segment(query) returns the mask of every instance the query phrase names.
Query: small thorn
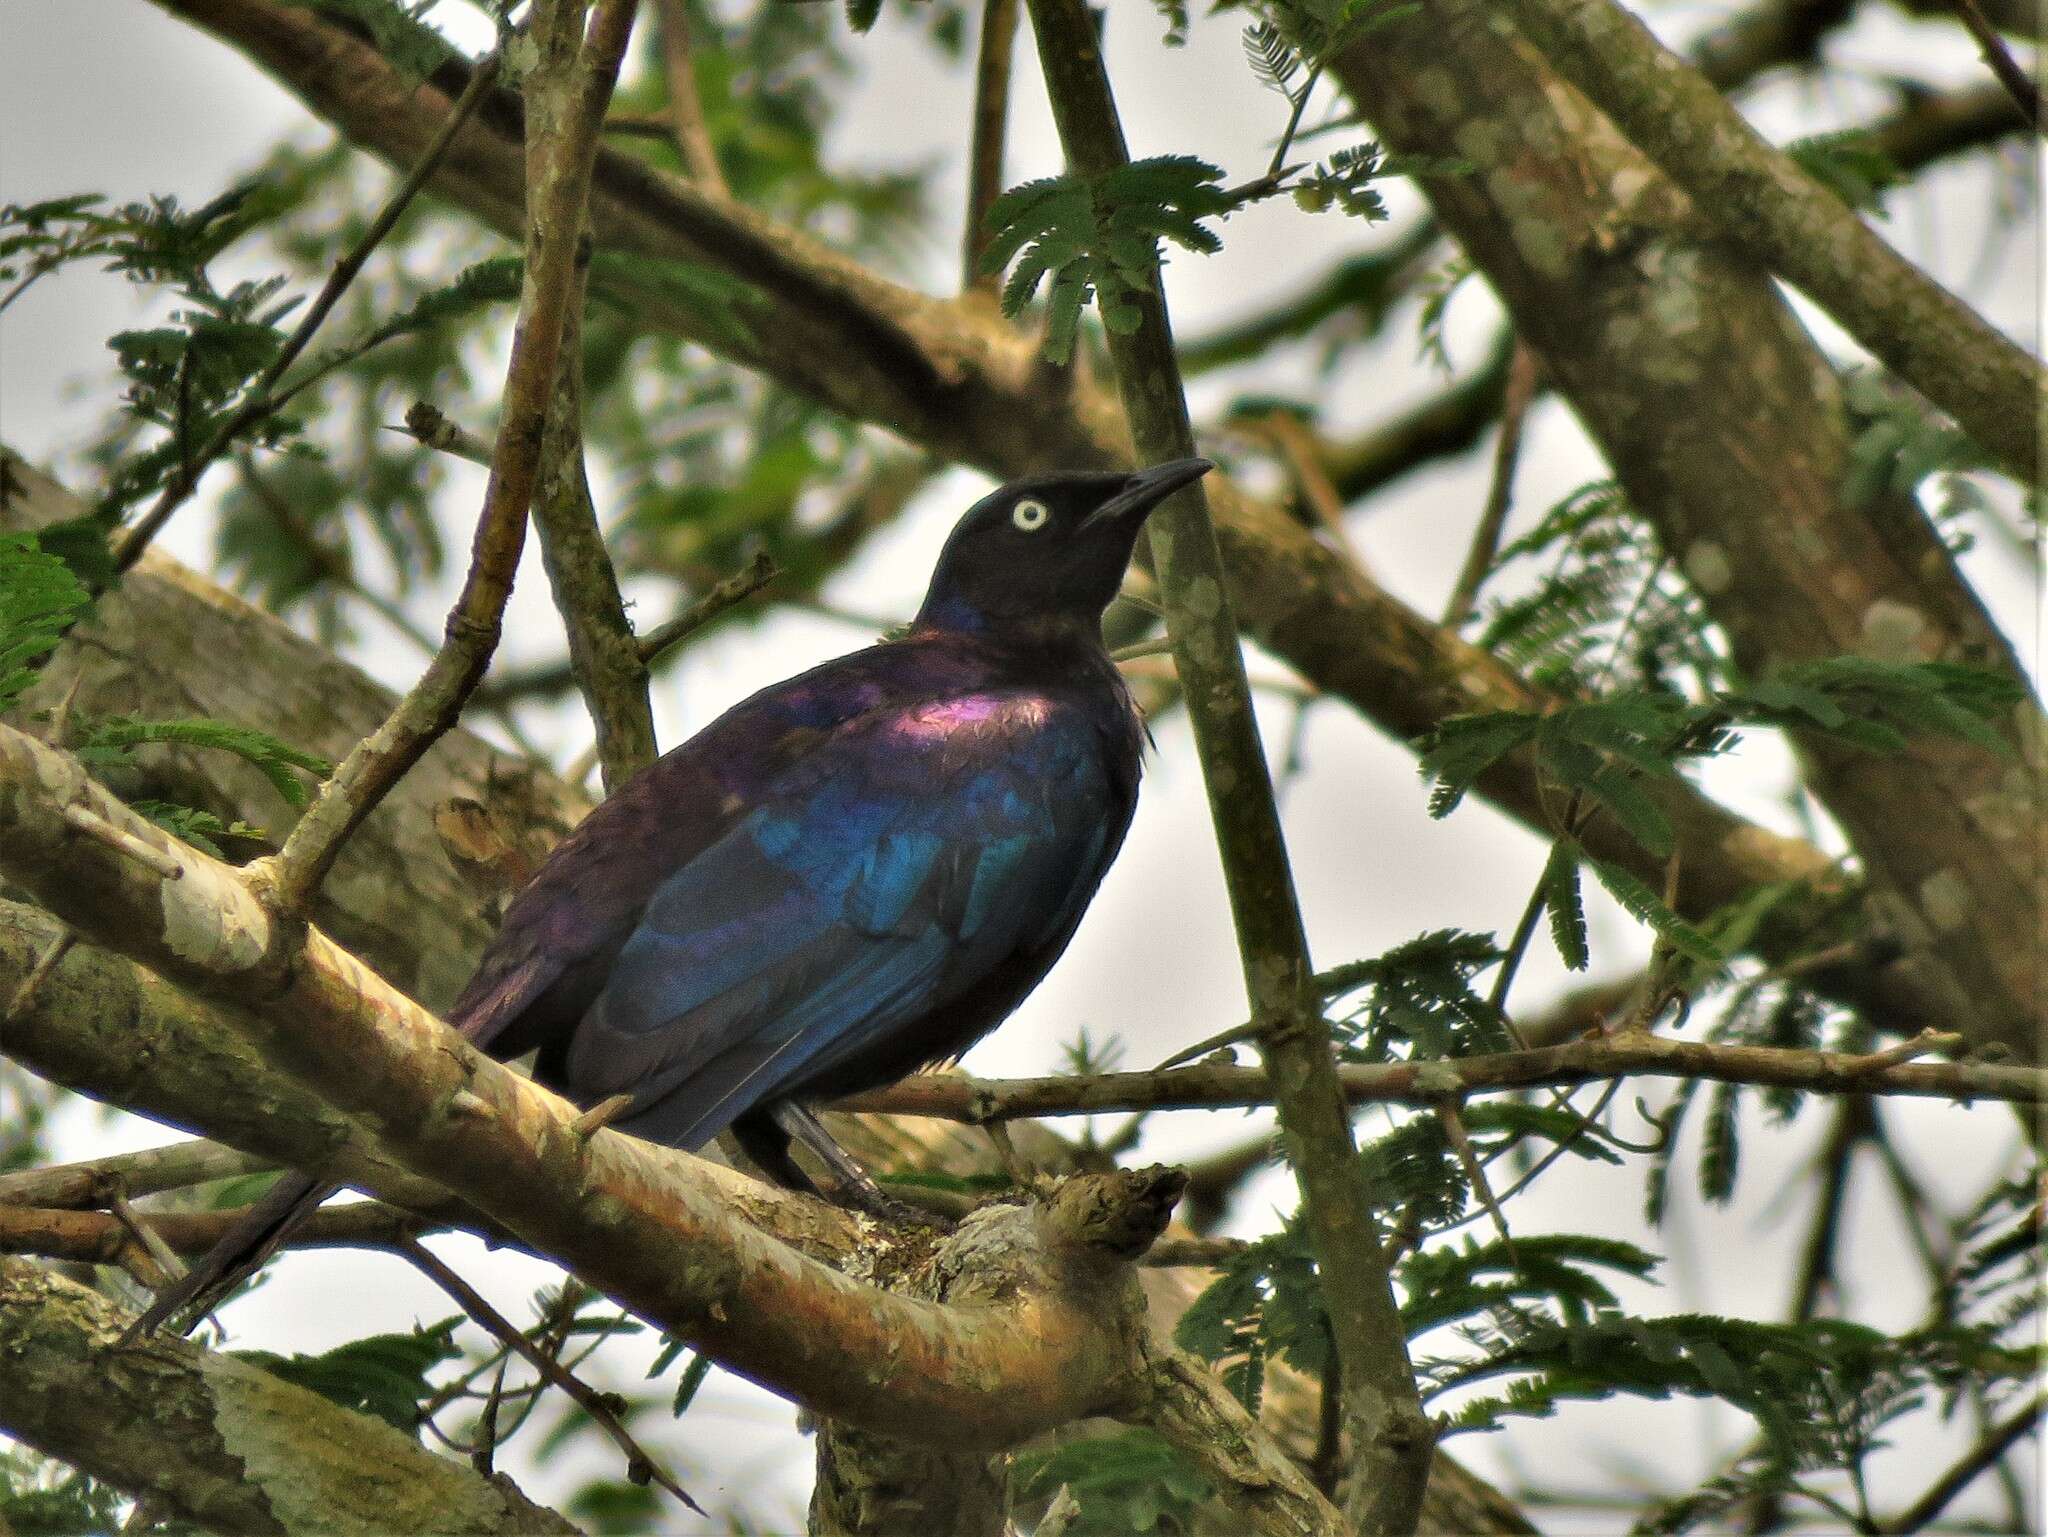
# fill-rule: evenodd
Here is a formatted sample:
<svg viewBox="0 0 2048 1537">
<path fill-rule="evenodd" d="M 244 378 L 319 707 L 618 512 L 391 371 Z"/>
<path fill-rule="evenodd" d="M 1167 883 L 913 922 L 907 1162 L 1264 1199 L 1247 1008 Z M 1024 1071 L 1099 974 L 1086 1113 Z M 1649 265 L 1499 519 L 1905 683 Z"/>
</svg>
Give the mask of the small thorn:
<svg viewBox="0 0 2048 1537">
<path fill-rule="evenodd" d="M 469 1089 L 456 1090 L 447 1103 L 447 1113 L 458 1118 L 477 1120 L 490 1120 L 495 1118 L 496 1112 L 486 1100 Z"/>
<path fill-rule="evenodd" d="M 628 1092 L 609 1097 L 585 1110 L 571 1121 L 571 1129 L 578 1137 L 587 1139 L 600 1129 L 610 1124 L 632 1105 L 635 1097 Z"/>
</svg>

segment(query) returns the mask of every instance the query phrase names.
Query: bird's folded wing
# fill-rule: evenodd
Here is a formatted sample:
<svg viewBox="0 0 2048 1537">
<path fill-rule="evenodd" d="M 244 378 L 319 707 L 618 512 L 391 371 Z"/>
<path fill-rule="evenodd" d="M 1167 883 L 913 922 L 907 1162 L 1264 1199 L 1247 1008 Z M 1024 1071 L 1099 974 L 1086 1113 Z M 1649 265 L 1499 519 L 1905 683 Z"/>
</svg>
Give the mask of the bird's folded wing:
<svg viewBox="0 0 2048 1537">
<path fill-rule="evenodd" d="M 1095 726 L 1034 696 L 982 696 L 884 713 L 849 724 L 784 774 L 733 829 L 674 873 L 656 894 L 617 959 L 603 993 L 579 1026 L 566 1063 L 571 1085 L 582 1095 L 635 1094 L 627 1128 L 678 1146 L 699 1146 L 757 1103 L 874 1051 L 1017 956 L 1065 935 L 1092 893 L 1119 824 Z"/>
</svg>

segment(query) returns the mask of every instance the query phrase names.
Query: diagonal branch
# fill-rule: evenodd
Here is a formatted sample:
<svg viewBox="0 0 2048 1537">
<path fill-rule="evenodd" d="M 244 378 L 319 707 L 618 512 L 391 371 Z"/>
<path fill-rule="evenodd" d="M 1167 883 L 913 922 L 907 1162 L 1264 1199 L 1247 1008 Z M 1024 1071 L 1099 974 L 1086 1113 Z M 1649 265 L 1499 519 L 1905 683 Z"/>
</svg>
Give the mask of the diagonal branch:
<svg viewBox="0 0 2048 1537">
<path fill-rule="evenodd" d="M 631 32 L 635 0 L 600 0 L 583 43 L 583 6 L 563 2 L 539 12 L 533 24 L 541 61 L 529 75 L 528 178 L 532 193 L 524 274 L 496 445 L 465 583 L 449 617 L 445 644 L 389 721 L 348 755 L 294 828 L 274 866 L 275 900 L 284 911 L 301 911 L 357 824 L 453 723 L 494 653 L 521 550 L 563 338 L 590 253 L 580 237 L 598 131 Z"/>
<path fill-rule="evenodd" d="M 1352 1460 L 1343 1500 L 1347 1519 L 1368 1533 L 1412 1532 L 1426 1487 L 1435 1435 L 1420 1406 L 1391 1279 L 1336 1076 L 1331 1037 L 1322 1018 L 1289 861 L 1253 710 L 1215 529 L 1199 481 L 1168 500 L 1150 521 L 1149 546 L 1202 768 L 1260 1047 L 1274 1075 L 1278 1113 L 1301 1192 L 1342 1373 L 1345 1428 Z M 1091 12 L 1080 0 L 1031 0 L 1030 11 L 1055 119 L 1071 169 L 1092 181 L 1125 166 L 1128 156 Z M 1156 463 L 1192 455 L 1194 443 L 1155 258 L 1149 286 L 1127 296 L 1141 318 L 1135 329 L 1110 328 L 1107 342 L 1139 462 Z"/>
<path fill-rule="evenodd" d="M 1870 352 L 1957 420 L 1968 433 L 2024 482 L 2031 483 L 2038 468 L 2043 375 L 2030 356 L 1877 236 L 1841 199 L 1760 137 L 1713 85 L 1662 46 L 1640 21 L 1609 0 L 1511 0 L 1501 9 L 1553 64 L 1683 188 L 1724 233 L 1805 292 Z"/>
<path fill-rule="evenodd" d="M 379 245 L 387 238 L 414 199 L 436 173 L 452 143 L 497 78 L 500 60 L 495 52 L 479 62 L 436 133 L 366 229 L 336 265 L 294 329 L 249 388 L 242 403 L 195 453 L 185 457 L 150 509 L 124 535 L 114 553 L 115 569 L 125 572 L 138 561 L 150 543 L 195 490 L 209 467 L 242 435 L 283 407 L 296 389 L 280 392 L 283 376 L 298 359 Z"/>
</svg>

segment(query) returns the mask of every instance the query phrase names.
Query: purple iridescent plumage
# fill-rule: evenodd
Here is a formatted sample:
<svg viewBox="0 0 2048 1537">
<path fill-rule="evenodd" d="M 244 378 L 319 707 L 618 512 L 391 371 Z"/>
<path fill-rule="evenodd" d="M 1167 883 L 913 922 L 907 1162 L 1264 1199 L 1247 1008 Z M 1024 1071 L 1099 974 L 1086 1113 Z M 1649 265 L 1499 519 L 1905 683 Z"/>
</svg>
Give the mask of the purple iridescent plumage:
<svg viewBox="0 0 2048 1537">
<path fill-rule="evenodd" d="M 960 1052 L 1012 1010 L 1058 957 L 1121 843 L 1135 803 L 1141 728 L 1120 680 L 1099 650 L 1062 657 L 1058 668 L 978 637 L 923 629 L 756 694 L 622 788 L 576 830 L 509 910 L 499 937 L 449 1019 L 502 1056 L 540 1047 L 540 1075 L 583 1101 L 631 1091 L 636 1100 L 619 1127 L 694 1148 L 761 1103 L 787 1096 L 827 1098 L 875 1086 Z"/>
<path fill-rule="evenodd" d="M 788 1156 L 789 1136 L 801 1135 L 856 1195 L 880 1196 L 803 1108 L 957 1055 L 1012 1011 L 1062 953 L 1123 839 L 1135 805 L 1142 728 L 1099 630 L 1149 510 L 1211 466 L 1187 459 L 1140 472 L 1054 475 L 1009 484 L 972 507 L 950 536 L 910 635 L 839 659 L 755 695 L 622 786 L 562 842 L 516 901 L 448 1019 L 480 1046 L 507 1059 L 534 1050 L 538 1075 L 586 1103 L 631 1094 L 620 1129 L 693 1149 L 729 1126 L 766 1174 L 799 1187 L 810 1179 Z M 188 1308 L 193 1319 L 261 1261 L 332 1188 L 290 1172 L 141 1317 L 141 1332 Z"/>
</svg>

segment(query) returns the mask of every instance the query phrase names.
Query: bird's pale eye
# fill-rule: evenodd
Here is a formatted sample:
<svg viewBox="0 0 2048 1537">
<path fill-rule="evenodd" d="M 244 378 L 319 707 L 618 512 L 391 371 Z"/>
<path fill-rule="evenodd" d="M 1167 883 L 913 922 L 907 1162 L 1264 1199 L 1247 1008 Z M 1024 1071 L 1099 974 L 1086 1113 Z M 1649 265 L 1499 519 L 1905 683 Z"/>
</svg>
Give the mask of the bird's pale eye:
<svg viewBox="0 0 2048 1537">
<path fill-rule="evenodd" d="M 1044 502 L 1033 499 L 1020 500 L 1014 507 L 1011 516 L 1014 527 L 1025 532 L 1035 532 L 1045 526 L 1050 517 L 1050 510 Z"/>
</svg>

